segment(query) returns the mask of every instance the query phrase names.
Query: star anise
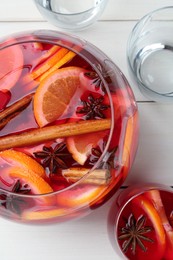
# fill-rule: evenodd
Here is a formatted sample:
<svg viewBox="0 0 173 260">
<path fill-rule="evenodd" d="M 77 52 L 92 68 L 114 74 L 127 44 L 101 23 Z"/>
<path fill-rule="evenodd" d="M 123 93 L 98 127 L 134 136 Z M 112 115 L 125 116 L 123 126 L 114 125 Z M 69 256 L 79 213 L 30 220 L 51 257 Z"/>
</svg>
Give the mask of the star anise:
<svg viewBox="0 0 173 260">
<path fill-rule="evenodd" d="M 102 96 L 98 97 L 100 98 L 95 98 L 90 94 L 87 99 L 89 100 L 87 101 L 83 101 L 82 99 L 83 107 L 77 110 L 77 113 L 83 114 L 87 115 L 85 117 L 86 120 L 90 119 L 101 118 L 105 118 L 105 116 L 103 112 L 102 111 L 106 110 L 111 106 L 104 104 L 103 105 L 104 97 Z"/>
<path fill-rule="evenodd" d="M 22 197 L 18 196 L 13 194 L 13 195 L 9 193 L 1 193 L 0 196 L 0 205 L 6 208 L 6 209 L 11 211 L 20 215 L 21 211 L 21 206 L 25 204 L 26 203 Z M 19 194 L 27 194 L 29 193 L 31 189 L 29 188 L 28 184 L 26 184 L 22 185 L 20 181 L 21 180 L 17 180 L 13 187 L 11 192 Z"/>
<path fill-rule="evenodd" d="M 153 243 L 154 241 L 148 237 L 144 235 L 152 231 L 153 229 L 153 228 L 149 226 L 145 226 L 146 218 L 144 215 L 142 215 L 136 220 L 133 214 L 131 214 L 128 219 L 126 223 L 125 227 L 121 228 L 121 235 L 117 238 L 120 240 L 124 240 L 124 242 L 122 245 L 122 249 L 125 254 L 130 247 L 131 249 L 133 254 L 135 254 L 137 245 L 145 252 L 147 251 L 147 249 L 142 241 L 145 241 Z"/>
<path fill-rule="evenodd" d="M 103 80 L 99 77 L 99 75 L 94 71 L 90 71 L 92 72 L 88 72 L 84 73 L 85 76 L 92 80 L 92 83 L 95 85 L 96 89 L 100 89 L 104 92 L 106 92 Z M 103 69 L 99 63 L 97 66 L 97 68 L 100 72 L 103 77 L 107 83 L 111 83 L 112 81 L 110 77 L 108 72 Z"/>
<path fill-rule="evenodd" d="M 101 167 L 106 169 L 117 168 L 117 160 L 116 153 L 118 148 L 116 145 L 116 147 L 111 150 L 112 151 L 107 151 L 101 163 Z M 103 152 L 100 148 L 92 148 L 92 155 L 90 164 L 93 165 L 98 161 L 101 156 Z"/>
<path fill-rule="evenodd" d="M 41 159 L 41 162 L 44 168 L 48 167 L 47 168 L 49 169 L 50 173 L 56 173 L 57 169 L 59 168 L 64 169 L 68 168 L 68 167 L 65 162 L 65 161 L 70 154 L 68 152 L 65 143 L 58 143 L 54 148 L 50 146 L 51 147 L 43 146 L 43 151 L 34 152 L 35 157 Z"/>
</svg>

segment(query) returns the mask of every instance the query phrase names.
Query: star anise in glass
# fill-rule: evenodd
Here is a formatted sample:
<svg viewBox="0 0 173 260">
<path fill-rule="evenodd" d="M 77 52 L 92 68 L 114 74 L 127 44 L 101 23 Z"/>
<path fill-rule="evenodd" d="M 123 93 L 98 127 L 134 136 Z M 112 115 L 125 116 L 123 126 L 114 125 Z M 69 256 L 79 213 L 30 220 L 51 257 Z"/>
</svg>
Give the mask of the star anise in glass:
<svg viewBox="0 0 173 260">
<path fill-rule="evenodd" d="M 50 173 L 56 173 L 57 169 L 59 168 L 64 169 L 68 168 L 68 167 L 65 162 L 65 161 L 70 155 L 67 150 L 66 145 L 63 141 L 62 143 L 58 143 L 54 148 L 50 146 L 51 147 L 43 146 L 43 151 L 34 152 L 35 157 L 41 159 L 41 162 L 44 168 L 46 168 L 47 167 L 49 169 Z"/>
<path fill-rule="evenodd" d="M 6 208 L 6 209 L 11 211 L 20 215 L 21 211 L 21 206 L 26 203 L 22 197 L 18 196 L 13 194 L 13 195 L 9 193 L 1 193 L 0 196 L 0 205 Z M 27 194 L 29 193 L 31 189 L 29 188 L 28 184 L 26 184 L 22 185 L 20 181 L 21 180 L 17 180 L 12 189 L 11 192 L 19 194 Z"/>
<path fill-rule="evenodd" d="M 98 74 L 94 71 L 89 71 L 91 72 L 85 72 L 84 75 L 90 79 L 91 79 L 93 84 L 95 85 L 96 89 L 101 89 L 104 93 L 106 92 L 103 80 L 100 78 Z M 97 64 L 97 68 L 100 72 L 103 77 L 107 83 L 111 83 L 112 82 L 108 72 L 103 69 L 100 64 Z"/>
<path fill-rule="evenodd" d="M 145 235 L 153 230 L 153 228 L 149 226 L 145 226 L 146 218 L 144 215 L 142 215 L 136 220 L 133 214 L 131 214 L 128 219 L 126 223 L 125 227 L 121 228 L 121 233 L 118 238 L 120 240 L 124 240 L 124 242 L 122 245 L 122 249 L 125 254 L 129 248 L 131 249 L 133 254 L 135 254 L 137 245 L 145 252 L 147 251 L 147 249 L 143 242 L 144 241 L 153 243 L 154 241 Z"/>
<path fill-rule="evenodd" d="M 101 163 L 101 167 L 105 169 L 117 168 L 117 160 L 116 153 L 118 148 L 116 145 L 116 147 L 111 150 L 112 151 L 107 151 Z M 101 156 L 103 152 L 100 148 L 92 148 L 92 154 L 90 164 L 93 165 L 98 161 Z M 105 148 L 105 145 L 104 146 Z"/>
<path fill-rule="evenodd" d="M 103 96 L 98 97 L 100 98 L 95 98 L 90 94 L 87 99 L 87 101 L 83 101 L 82 99 L 83 107 L 78 109 L 77 112 L 77 113 L 81 114 L 85 114 L 86 115 L 85 118 L 86 120 L 91 119 L 101 118 L 105 118 L 103 111 L 107 110 L 110 106 L 105 104 L 103 104 L 104 98 Z"/>
</svg>

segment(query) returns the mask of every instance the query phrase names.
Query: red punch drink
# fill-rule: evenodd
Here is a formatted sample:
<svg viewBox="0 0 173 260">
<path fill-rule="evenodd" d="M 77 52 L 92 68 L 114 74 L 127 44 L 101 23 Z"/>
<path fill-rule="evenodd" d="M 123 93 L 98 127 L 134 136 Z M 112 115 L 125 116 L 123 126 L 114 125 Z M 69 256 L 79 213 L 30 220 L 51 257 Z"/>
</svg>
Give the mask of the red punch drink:
<svg viewBox="0 0 173 260">
<path fill-rule="evenodd" d="M 0 169 L 0 215 L 21 222 L 52 223 L 82 216 L 104 203 L 117 189 L 124 181 L 132 164 L 135 155 L 138 139 L 138 113 L 133 94 L 127 82 L 121 72 L 105 55 L 92 45 L 68 35 L 54 32 L 40 31 L 25 35 L 19 35 L 3 42 L 0 46 Z"/>
<path fill-rule="evenodd" d="M 121 193 L 117 198 L 110 212 L 108 225 L 111 242 L 116 251 L 123 259 L 138 260 L 146 259 L 151 260 L 154 258 L 159 260 L 160 259 L 171 260 L 173 257 L 173 219 L 172 196 L 173 196 L 172 189 L 168 187 L 150 184 L 152 185 L 144 185 L 131 187 Z"/>
</svg>

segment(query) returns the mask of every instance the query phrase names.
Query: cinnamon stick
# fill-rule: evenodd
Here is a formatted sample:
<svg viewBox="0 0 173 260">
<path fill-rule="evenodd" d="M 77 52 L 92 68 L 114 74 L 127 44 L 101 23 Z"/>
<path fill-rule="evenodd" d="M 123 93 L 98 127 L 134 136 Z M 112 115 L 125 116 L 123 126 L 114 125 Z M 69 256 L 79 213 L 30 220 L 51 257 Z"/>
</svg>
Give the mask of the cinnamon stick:
<svg viewBox="0 0 173 260">
<path fill-rule="evenodd" d="M 79 135 L 89 133 L 110 129 L 111 125 L 111 120 L 109 119 L 101 119 L 97 120 L 92 120 L 80 121 L 71 123 L 67 123 L 59 125 L 49 126 L 32 130 L 18 134 L 13 134 L 6 136 L 0 137 L 0 151 L 11 148 L 15 147 L 19 147 L 33 145 L 47 141 L 56 139 L 75 135 Z"/>
<path fill-rule="evenodd" d="M 88 175 L 83 181 L 83 183 L 90 184 L 104 185 L 108 184 L 111 178 L 111 175 L 109 170 L 107 169 L 96 169 L 89 173 Z M 89 172 L 89 169 L 85 168 L 73 167 L 75 168 L 71 168 L 62 170 L 62 174 L 64 178 L 66 178 L 67 181 L 71 183 L 74 183 L 78 181 L 83 177 Z"/>
<path fill-rule="evenodd" d="M 16 112 L 15 112 L 2 120 L 1 122 L 0 120 L 0 130 L 7 125 L 10 120 L 17 116 L 20 112 L 18 111 Z"/>
<path fill-rule="evenodd" d="M 19 100 L 1 112 L 0 113 L 0 122 L 9 116 L 17 112 L 18 111 L 20 111 L 24 109 L 30 103 L 34 94 L 35 93 L 32 93 L 28 95 Z"/>
</svg>

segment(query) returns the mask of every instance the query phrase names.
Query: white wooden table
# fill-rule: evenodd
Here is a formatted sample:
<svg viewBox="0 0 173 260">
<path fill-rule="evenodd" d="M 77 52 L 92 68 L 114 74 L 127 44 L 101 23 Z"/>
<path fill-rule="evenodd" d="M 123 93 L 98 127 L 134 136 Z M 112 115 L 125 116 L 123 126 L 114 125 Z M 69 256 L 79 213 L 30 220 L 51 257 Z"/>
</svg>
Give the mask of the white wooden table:
<svg viewBox="0 0 173 260">
<path fill-rule="evenodd" d="M 130 185 L 137 182 L 159 182 L 168 185 L 173 185 L 173 105 L 166 105 L 150 102 L 145 98 L 140 93 L 137 87 L 132 81 L 128 73 L 126 58 L 126 45 L 129 34 L 138 19 L 148 12 L 159 7 L 173 4 L 173 0 L 110 0 L 107 7 L 100 20 L 92 27 L 87 30 L 75 33 L 80 37 L 84 38 L 97 46 L 111 58 L 116 63 L 126 76 L 131 85 L 138 103 L 140 118 L 140 134 L 139 147 L 134 164 L 125 184 Z M 107 216 L 113 197 L 107 204 L 96 210 L 90 215 L 80 220 L 51 226 L 30 226 L 13 223 L 0 218 L 0 260 L 34 260 L 38 259 L 45 260 L 119 260 L 112 248 L 107 235 Z M 6 35 L 20 31 L 38 29 L 58 29 L 44 20 L 39 13 L 32 0 L 0 0 L 0 37 Z"/>
</svg>

